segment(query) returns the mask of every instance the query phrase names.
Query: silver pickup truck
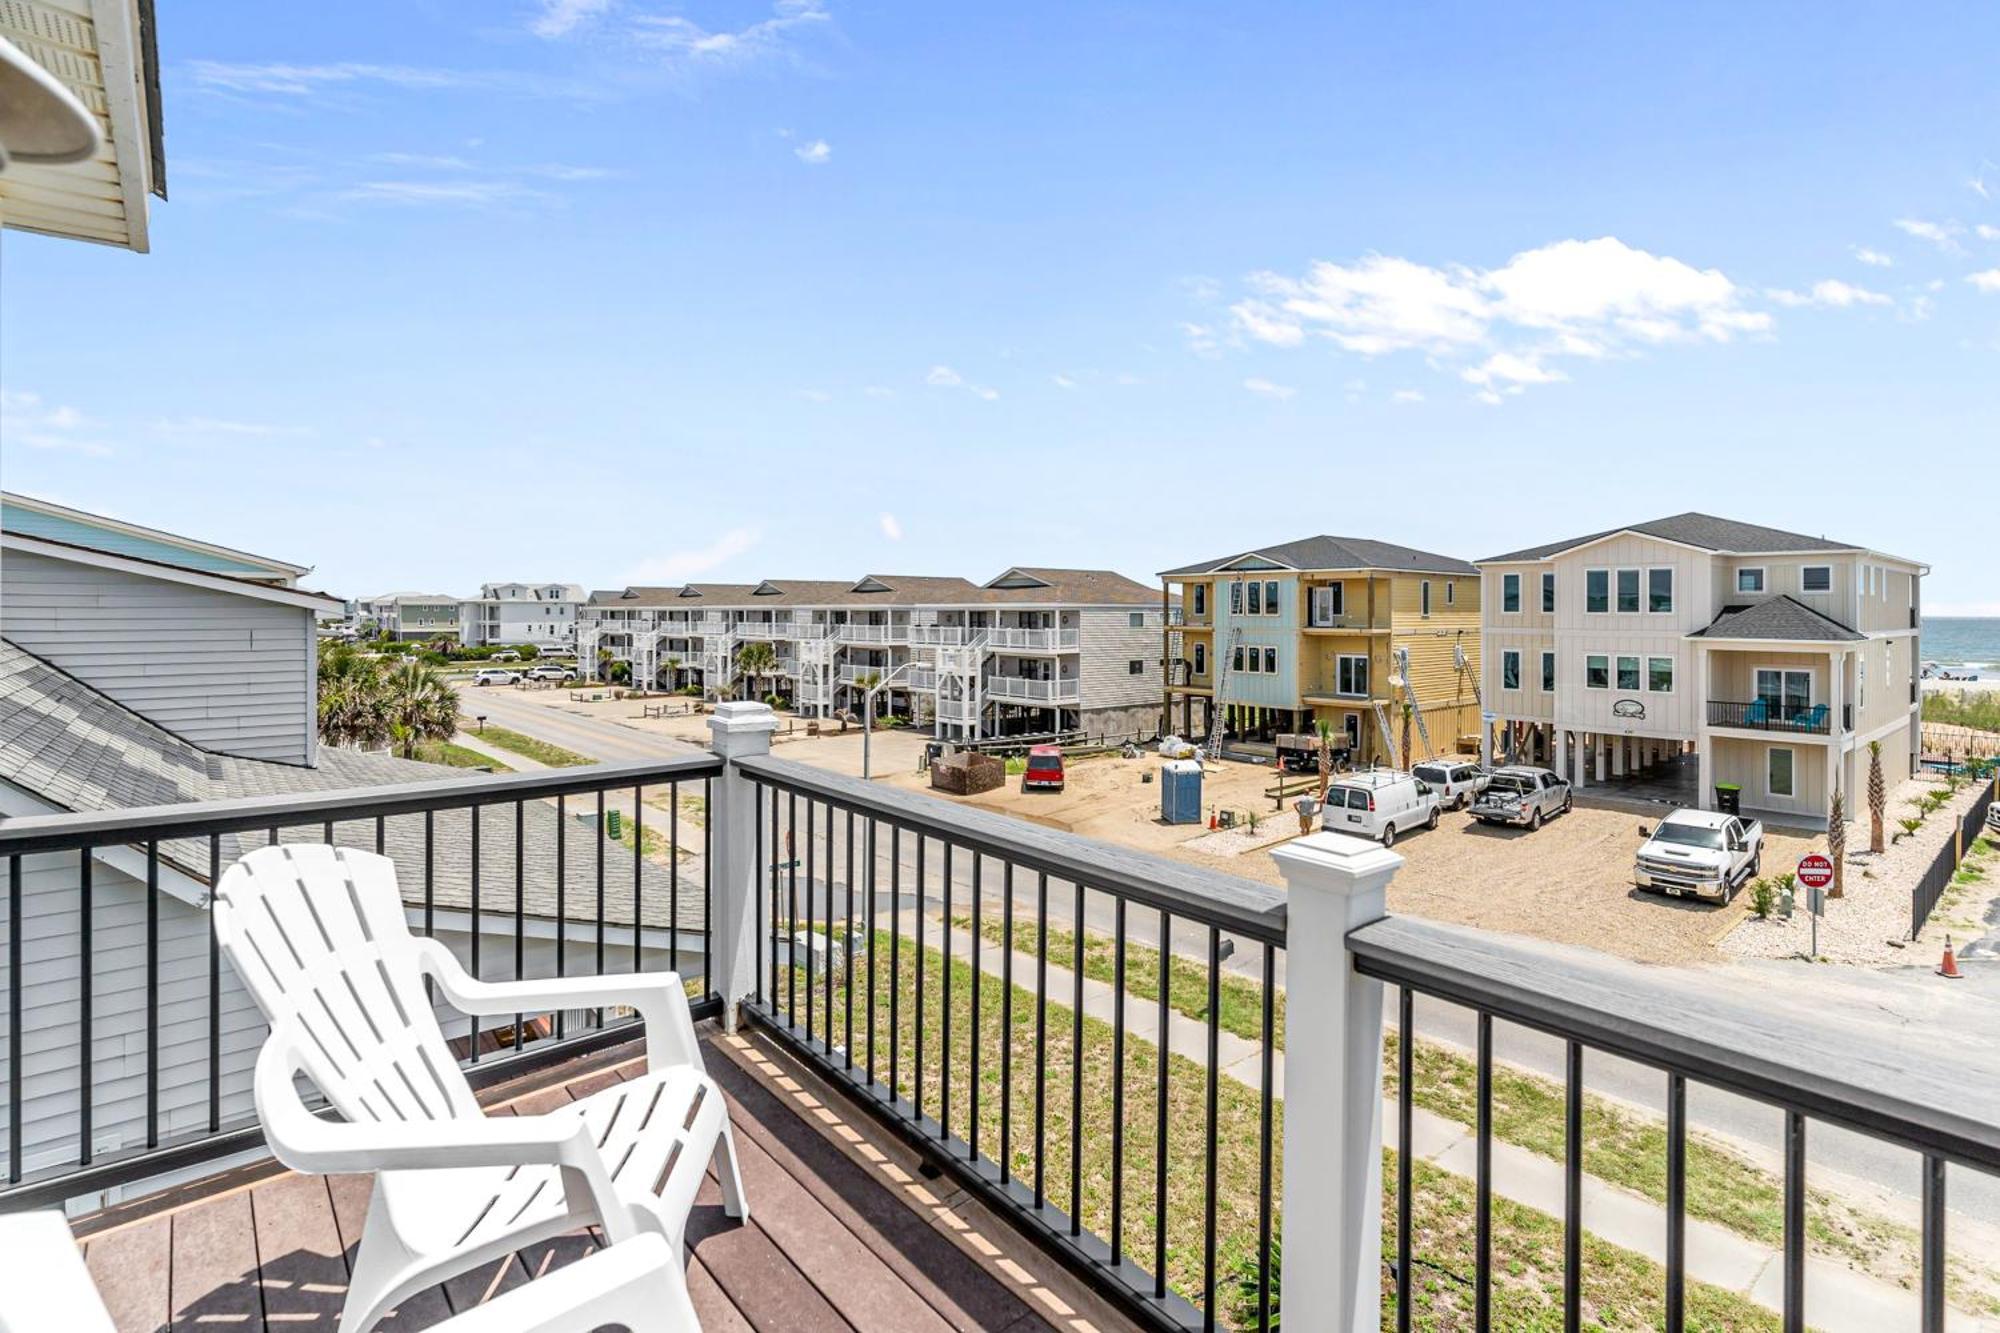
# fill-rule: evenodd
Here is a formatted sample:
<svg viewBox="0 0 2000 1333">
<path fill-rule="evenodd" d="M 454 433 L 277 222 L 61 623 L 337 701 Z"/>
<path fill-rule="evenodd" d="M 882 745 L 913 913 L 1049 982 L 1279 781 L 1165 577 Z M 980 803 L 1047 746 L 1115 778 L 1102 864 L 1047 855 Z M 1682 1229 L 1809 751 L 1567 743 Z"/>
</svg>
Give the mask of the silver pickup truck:
<svg viewBox="0 0 2000 1333">
<path fill-rule="evenodd" d="M 1569 783 L 1550 770 L 1525 766 L 1505 766 L 1492 771 L 1489 782 L 1470 806 L 1471 817 L 1483 823 L 1527 826 L 1532 830 L 1540 828 L 1545 819 L 1571 810 L 1572 796 Z"/>
</svg>

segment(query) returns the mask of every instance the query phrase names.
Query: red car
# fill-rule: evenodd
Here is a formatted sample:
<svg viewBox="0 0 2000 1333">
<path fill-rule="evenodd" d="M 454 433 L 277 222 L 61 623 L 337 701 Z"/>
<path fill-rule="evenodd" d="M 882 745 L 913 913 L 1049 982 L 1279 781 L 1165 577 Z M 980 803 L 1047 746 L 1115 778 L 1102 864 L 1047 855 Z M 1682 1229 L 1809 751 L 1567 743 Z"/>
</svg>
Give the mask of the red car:
<svg viewBox="0 0 2000 1333">
<path fill-rule="evenodd" d="M 1064 789 L 1065 775 L 1062 753 L 1059 747 L 1052 745 L 1038 745 L 1030 749 L 1022 779 L 1022 791 L 1045 790 L 1059 792 Z"/>
</svg>

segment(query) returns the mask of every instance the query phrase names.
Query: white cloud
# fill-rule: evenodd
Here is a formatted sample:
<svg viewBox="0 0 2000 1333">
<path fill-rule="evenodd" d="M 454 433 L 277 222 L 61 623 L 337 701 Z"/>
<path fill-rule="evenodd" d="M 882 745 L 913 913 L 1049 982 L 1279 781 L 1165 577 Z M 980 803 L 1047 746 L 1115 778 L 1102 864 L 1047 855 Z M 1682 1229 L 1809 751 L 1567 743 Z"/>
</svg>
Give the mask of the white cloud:
<svg viewBox="0 0 2000 1333">
<path fill-rule="evenodd" d="M 1283 401 L 1293 397 L 1296 391 L 1293 387 L 1280 385 L 1261 377 L 1251 377 L 1243 381 L 1243 388 L 1258 395 Z"/>
<path fill-rule="evenodd" d="M 710 64 L 739 63 L 784 51 L 794 31 L 830 19 L 818 0 L 777 0 L 769 17 L 734 30 L 709 30 L 680 15 L 637 15 L 631 20 L 630 37 L 635 43 L 680 60 Z"/>
<path fill-rule="evenodd" d="M 925 383 L 934 387 L 961 389 L 985 401 L 996 401 L 1000 395 L 997 390 L 968 382 L 956 370 L 944 365 L 934 365 L 925 376 Z"/>
<path fill-rule="evenodd" d="M 1052 383 L 1061 388 L 1068 390 L 1074 390 L 1077 386 L 1077 381 L 1068 375 L 1057 373 L 1051 376 Z"/>
<path fill-rule="evenodd" d="M 864 392 L 869 398 L 884 399 L 891 399 L 896 396 L 895 391 L 887 386 L 875 385 L 869 385 L 864 388 Z"/>
<path fill-rule="evenodd" d="M 1967 276 L 1966 281 L 1983 293 L 2000 293 L 2000 267 L 1990 270 L 1974 273 Z"/>
<path fill-rule="evenodd" d="M 350 62 L 305 65 L 276 62 L 232 62 L 195 59 L 185 65 L 197 89 L 213 93 L 304 100 L 315 99 L 335 91 L 352 90 L 374 85 L 410 91 L 474 90 L 545 96 L 595 97 L 603 94 L 582 84 L 568 83 L 518 71 L 486 71 Z"/>
<path fill-rule="evenodd" d="M 1956 239 L 1964 229 L 1955 221 L 1936 222 L 1911 218 L 1903 218 L 1894 220 L 1893 225 L 1910 236 L 1931 243 L 1947 253 L 1962 253 Z"/>
<path fill-rule="evenodd" d="M 810 165 L 823 165 L 830 160 L 832 149 L 825 139 L 816 139 L 811 142 L 794 148 L 794 154 L 799 160 Z"/>
<path fill-rule="evenodd" d="M 707 546 L 676 552 L 642 561 L 626 573 L 622 582 L 629 585 L 671 585 L 685 582 L 712 571 L 755 548 L 761 540 L 761 532 L 754 528 L 740 527 L 725 532 Z"/>
<path fill-rule="evenodd" d="M 2000 240 L 2000 226 L 1982 223 L 1975 226 L 1975 232 L 1979 239 L 1986 241 Z"/>
<path fill-rule="evenodd" d="M 1865 246 L 1855 246 L 1850 248 L 1857 261 L 1869 266 L 1886 268 L 1895 266 L 1893 258 L 1881 252 Z"/>
<path fill-rule="evenodd" d="M 1837 279 L 1826 279 L 1815 283 L 1809 291 L 1804 293 L 1785 289 L 1770 289 L 1765 293 L 1769 298 L 1784 306 L 1795 307 L 1814 305 L 1843 308 L 1855 305 L 1890 305 L 1894 301 L 1890 296 L 1846 283 Z"/>
<path fill-rule="evenodd" d="M 902 526 L 896 516 L 888 512 L 884 512 L 879 515 L 879 525 L 883 536 L 890 541 L 900 541 L 904 534 Z"/>
<path fill-rule="evenodd" d="M 534 35 L 547 39 L 553 39 L 567 35 L 580 26 L 608 11 L 612 0 L 541 0 L 539 12 L 529 26 Z"/>
<path fill-rule="evenodd" d="M 1413 389 L 1397 389 L 1392 395 L 1392 401 L 1401 404 L 1409 404 L 1420 403 L 1425 400 L 1425 396 L 1421 391 Z"/>
<path fill-rule="evenodd" d="M 1192 275 L 1181 279 L 1181 285 L 1186 294 L 1198 304 L 1212 304 L 1222 296 L 1223 285 L 1214 278 L 1201 275 Z"/>
<path fill-rule="evenodd" d="M 545 203 L 555 197 L 546 192 L 507 179 L 420 181 L 416 180 L 366 181 L 341 191 L 338 197 L 345 200 L 412 206 L 439 205 L 478 208 L 487 208 L 509 204 Z"/>
<path fill-rule="evenodd" d="M 73 406 L 46 404 L 38 393 L 0 389 L 0 454 L 15 446 L 40 450 L 71 452 L 91 457 L 108 457 L 114 450 L 83 432 L 95 425 Z"/>
<path fill-rule="evenodd" d="M 1484 359 L 1465 377 L 1495 393 L 1498 385 L 1544 384 L 1565 377 L 1544 363 L 1555 356 L 1599 359 L 1669 342 L 1725 342 L 1772 328 L 1771 315 L 1745 305 L 1745 293 L 1724 274 L 1629 246 L 1612 236 L 1589 240 L 1566 240 L 1516 254 L 1498 268 L 1484 270 L 1458 264 L 1437 267 L 1394 256 L 1370 255 L 1352 264 L 1317 261 L 1297 278 L 1266 271 L 1250 275 L 1251 296 L 1231 307 L 1237 331 L 1251 340 L 1281 347 L 1298 347 L 1309 337 L 1326 339 L 1343 350 L 1371 357 L 1416 350 L 1439 362 L 1476 354 Z"/>
<path fill-rule="evenodd" d="M 1221 354 L 1221 346 L 1212 325 L 1183 320 L 1179 327 L 1191 352 L 1205 358 L 1212 358 Z"/>
</svg>

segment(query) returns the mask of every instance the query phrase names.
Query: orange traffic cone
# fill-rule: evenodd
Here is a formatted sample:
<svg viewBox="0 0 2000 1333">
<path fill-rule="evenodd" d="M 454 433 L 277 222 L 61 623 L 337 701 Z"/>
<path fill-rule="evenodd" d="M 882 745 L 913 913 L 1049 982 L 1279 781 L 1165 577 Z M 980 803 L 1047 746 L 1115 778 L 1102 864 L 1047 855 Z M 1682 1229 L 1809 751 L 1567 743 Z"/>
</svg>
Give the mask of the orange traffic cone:
<svg viewBox="0 0 2000 1333">
<path fill-rule="evenodd" d="M 1948 979 L 1961 979 L 1962 975 L 1956 965 L 1953 945 L 1948 934 L 1944 946 L 1942 960 L 1936 974 Z"/>
</svg>

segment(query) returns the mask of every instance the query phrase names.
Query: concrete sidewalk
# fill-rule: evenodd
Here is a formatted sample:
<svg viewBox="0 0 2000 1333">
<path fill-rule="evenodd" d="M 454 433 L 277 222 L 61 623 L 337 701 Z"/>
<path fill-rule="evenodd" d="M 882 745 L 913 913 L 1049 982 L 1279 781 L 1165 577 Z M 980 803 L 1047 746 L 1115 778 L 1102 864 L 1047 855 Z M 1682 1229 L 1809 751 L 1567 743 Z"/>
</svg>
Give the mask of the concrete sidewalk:
<svg viewBox="0 0 2000 1333">
<path fill-rule="evenodd" d="M 1921 1309 L 1916 1292 L 1850 1269 L 1839 1261 L 1808 1255 L 1806 1323 L 1826 1333 L 1877 1333 L 1884 1328 L 1917 1327 Z M 1774 1312 L 1782 1312 L 1783 1253 L 1718 1225 L 1691 1218 L 1685 1220 L 1687 1277 L 1737 1294 Z M 1610 1243 L 1664 1265 L 1667 1216 L 1664 1206 L 1634 1192 L 1585 1174 L 1583 1181 L 1584 1229 Z M 1564 1164 L 1497 1139 L 1492 1144 L 1493 1190 L 1496 1195 L 1560 1219 L 1564 1201 Z M 1412 1116 L 1412 1149 L 1421 1160 L 1469 1180 L 1475 1175 L 1476 1142 L 1473 1129 L 1416 1107 Z M 1218 1030 L 1218 1059 L 1224 1076 L 1253 1090 L 1261 1087 L 1262 1044 Z M 1208 1025 L 1169 1009 L 1167 1045 L 1171 1052 L 1204 1067 L 1207 1062 Z M 1125 1025 L 1127 1035 L 1158 1044 L 1159 1004 L 1126 994 Z M 1110 1025 L 1116 1018 L 1116 996 L 1109 983 L 1083 979 L 1084 1014 Z M 1070 1007 L 1076 993 L 1075 972 L 1051 962 L 1046 969 L 1049 1004 Z M 1946 1325 L 1954 1333 L 2000 1333 L 2000 1321 L 1951 1310 Z M 1037 959 L 1014 951 L 1012 984 L 1035 994 Z M 999 979 L 1005 970 L 1001 945 L 982 939 L 978 965 L 983 974 Z M 957 961 L 972 962 L 971 928 L 953 928 L 950 952 Z M 1395 1102 L 1384 1098 L 1385 1145 L 1395 1147 Z M 1284 1053 L 1272 1054 L 1273 1095 L 1283 1097 Z M 926 945 L 940 943 L 941 919 L 927 914 Z M 889 916 L 882 915 L 877 927 L 895 928 Z"/>
</svg>

